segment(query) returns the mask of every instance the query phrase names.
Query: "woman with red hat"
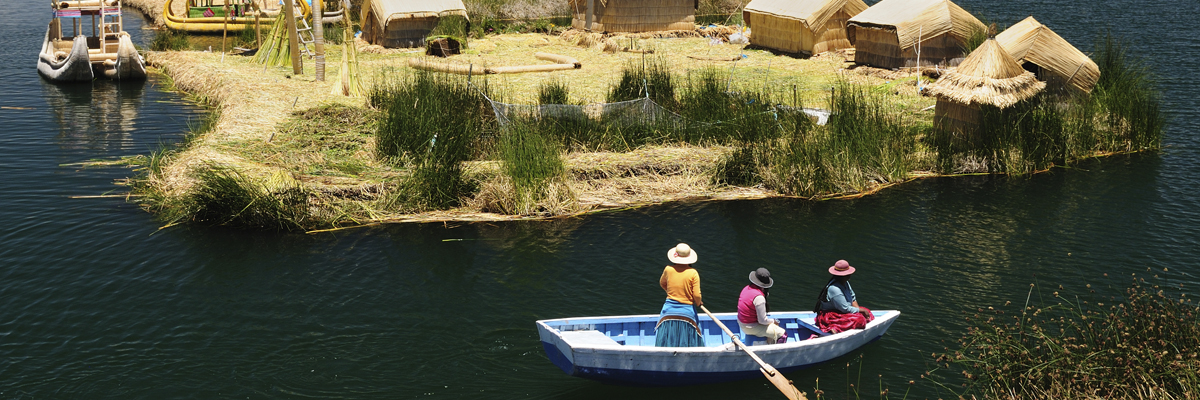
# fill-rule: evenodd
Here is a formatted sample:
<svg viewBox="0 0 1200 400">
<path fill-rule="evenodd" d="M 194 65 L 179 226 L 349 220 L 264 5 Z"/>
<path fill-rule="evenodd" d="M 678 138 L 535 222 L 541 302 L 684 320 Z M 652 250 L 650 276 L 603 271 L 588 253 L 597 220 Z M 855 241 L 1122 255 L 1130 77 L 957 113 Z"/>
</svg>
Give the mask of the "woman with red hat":
<svg viewBox="0 0 1200 400">
<path fill-rule="evenodd" d="M 818 328 L 830 333 L 838 333 L 853 329 L 864 329 L 866 324 L 874 319 L 873 315 L 870 310 L 859 305 L 854 292 L 849 283 L 849 279 L 856 270 L 845 260 L 839 260 L 828 270 L 833 276 L 818 298 L 818 302 L 814 311 L 818 314 L 816 320 Z"/>
</svg>

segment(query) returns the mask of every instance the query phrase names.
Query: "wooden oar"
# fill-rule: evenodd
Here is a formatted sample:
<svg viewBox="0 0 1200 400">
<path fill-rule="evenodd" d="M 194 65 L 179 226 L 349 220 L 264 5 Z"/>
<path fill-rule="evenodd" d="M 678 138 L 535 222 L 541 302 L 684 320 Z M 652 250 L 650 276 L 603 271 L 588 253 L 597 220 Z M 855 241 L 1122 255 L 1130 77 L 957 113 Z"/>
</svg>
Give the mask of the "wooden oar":
<svg viewBox="0 0 1200 400">
<path fill-rule="evenodd" d="M 752 359 L 760 365 L 760 370 L 768 380 L 772 383 L 788 398 L 792 400 L 807 400 L 803 392 L 799 390 L 776 369 L 762 360 L 752 351 L 718 319 L 701 304 L 700 309 L 704 311 L 733 341 L 736 345 L 749 355 Z"/>
</svg>

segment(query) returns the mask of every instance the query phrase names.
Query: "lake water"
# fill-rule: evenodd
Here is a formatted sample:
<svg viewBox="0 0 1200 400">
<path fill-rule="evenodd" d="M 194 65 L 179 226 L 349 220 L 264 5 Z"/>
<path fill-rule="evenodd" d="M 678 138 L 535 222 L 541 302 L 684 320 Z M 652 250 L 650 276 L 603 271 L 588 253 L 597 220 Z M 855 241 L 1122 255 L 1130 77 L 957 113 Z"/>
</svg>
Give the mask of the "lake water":
<svg viewBox="0 0 1200 400">
<path fill-rule="evenodd" d="M 964 1 L 960 4 L 1008 24 L 1032 14 L 1084 50 L 1106 29 L 1135 41 L 1135 54 L 1152 57 L 1163 84 L 1170 123 L 1162 152 L 1110 158 L 1034 176 L 932 179 L 905 185 L 860 200 L 820 202 L 773 200 L 673 204 L 550 222 L 403 225 L 316 235 L 260 233 L 186 226 L 160 230 L 152 216 L 119 198 L 70 198 L 125 192 L 113 182 L 136 173 L 126 168 L 83 169 L 72 163 L 138 154 L 178 140 L 191 121 L 207 112 L 151 78 L 146 84 L 51 85 L 38 79 L 34 64 L 49 14 L 45 1 L 5 0 L 0 6 L 0 114 L 0 392 L 0 398 L 216 399 L 387 398 L 778 398 L 765 379 L 671 390 L 606 386 L 564 375 L 544 356 L 532 321 L 558 317 L 656 313 L 664 296 L 656 284 L 668 248 L 683 240 L 697 249 L 705 297 L 713 311 L 730 311 L 750 269 L 769 267 L 777 282 L 771 297 L 776 309 L 806 309 L 826 279 L 825 268 L 841 257 L 858 267 L 854 286 L 864 306 L 905 312 L 884 338 L 825 366 L 788 374 L 801 388 L 811 392 L 816 380 L 833 399 L 847 397 L 847 384 L 857 382 L 872 399 L 881 379 L 895 399 L 912 385 L 911 398 L 947 396 L 919 377 L 930 357 L 964 332 L 963 311 L 1025 299 L 1030 282 L 1082 294 L 1085 283 L 1111 294 L 1127 286 L 1133 273 L 1155 275 L 1194 294 L 1200 277 L 1200 153 L 1198 149 L 1200 34 L 1187 17 L 1200 15 L 1200 3 L 1188 0 L 1158 2 Z M 126 26 L 139 44 L 150 36 L 132 10 Z"/>
</svg>

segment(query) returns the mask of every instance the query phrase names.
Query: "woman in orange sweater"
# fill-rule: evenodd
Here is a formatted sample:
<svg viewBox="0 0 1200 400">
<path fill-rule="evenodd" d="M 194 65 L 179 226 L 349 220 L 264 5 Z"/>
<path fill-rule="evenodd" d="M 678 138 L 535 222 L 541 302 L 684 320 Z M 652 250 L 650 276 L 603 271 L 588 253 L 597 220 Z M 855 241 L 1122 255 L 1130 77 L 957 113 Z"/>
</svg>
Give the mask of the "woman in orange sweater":
<svg viewBox="0 0 1200 400">
<path fill-rule="evenodd" d="M 686 244 L 681 243 L 668 251 L 668 258 L 673 264 L 665 267 L 660 279 L 660 284 L 667 296 L 660 314 L 660 319 L 656 327 L 656 347 L 704 347 L 704 339 L 699 328 L 697 308 L 702 305 L 699 274 L 692 266 L 697 260 L 697 253 Z"/>
</svg>

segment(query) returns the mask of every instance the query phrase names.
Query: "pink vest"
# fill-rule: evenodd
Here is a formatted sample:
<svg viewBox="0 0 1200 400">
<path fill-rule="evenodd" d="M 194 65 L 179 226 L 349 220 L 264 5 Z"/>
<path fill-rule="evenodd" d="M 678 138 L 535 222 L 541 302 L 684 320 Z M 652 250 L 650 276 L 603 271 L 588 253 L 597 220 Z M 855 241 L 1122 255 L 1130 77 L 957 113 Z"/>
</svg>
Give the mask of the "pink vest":
<svg viewBox="0 0 1200 400">
<path fill-rule="evenodd" d="M 742 291 L 739 298 L 737 310 L 738 310 L 738 321 L 742 323 L 758 323 L 758 318 L 757 311 L 754 304 L 754 299 L 759 296 L 765 296 L 761 289 L 754 285 L 747 285 Z"/>
</svg>

